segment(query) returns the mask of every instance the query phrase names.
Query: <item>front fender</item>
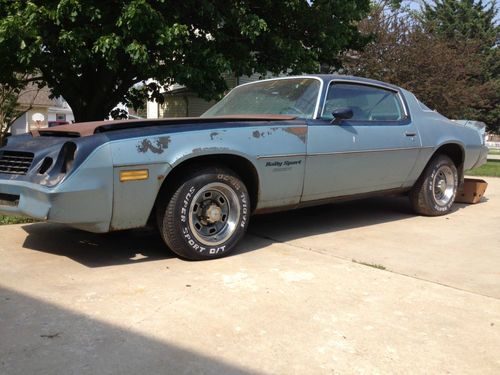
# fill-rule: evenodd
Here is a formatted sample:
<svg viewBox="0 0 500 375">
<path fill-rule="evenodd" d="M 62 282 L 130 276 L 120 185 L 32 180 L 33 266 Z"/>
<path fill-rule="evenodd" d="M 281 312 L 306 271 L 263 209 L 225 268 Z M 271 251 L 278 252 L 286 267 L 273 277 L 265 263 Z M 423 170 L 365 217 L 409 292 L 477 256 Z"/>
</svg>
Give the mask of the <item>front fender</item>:
<svg viewBox="0 0 500 375">
<path fill-rule="evenodd" d="M 277 124 L 249 126 L 215 129 L 191 130 L 179 132 L 168 132 L 117 140 L 110 142 L 113 154 L 114 176 L 114 191 L 112 229 L 123 229 L 142 226 L 146 224 L 159 191 L 163 183 L 168 183 L 168 176 L 174 169 L 190 159 L 218 155 L 223 159 L 225 155 L 237 156 L 251 163 L 258 176 L 258 197 L 257 208 L 295 204 L 300 200 L 304 176 L 307 127 L 303 123 L 279 123 Z M 148 181 L 137 181 L 124 183 L 119 181 L 120 172 L 130 168 L 150 170 Z M 281 168 L 276 168 L 275 163 L 289 163 Z"/>
</svg>

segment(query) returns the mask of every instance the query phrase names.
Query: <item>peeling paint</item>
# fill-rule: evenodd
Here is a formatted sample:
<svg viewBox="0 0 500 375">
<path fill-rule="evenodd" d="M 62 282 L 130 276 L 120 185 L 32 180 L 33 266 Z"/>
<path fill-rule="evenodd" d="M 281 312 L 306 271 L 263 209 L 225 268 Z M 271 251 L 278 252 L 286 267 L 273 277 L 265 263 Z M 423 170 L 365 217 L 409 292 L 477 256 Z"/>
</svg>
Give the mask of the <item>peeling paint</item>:
<svg viewBox="0 0 500 375">
<path fill-rule="evenodd" d="M 169 145 L 171 141 L 171 137 L 169 136 L 163 136 L 165 137 L 160 137 L 158 141 L 162 145 L 164 149 L 168 148 Z"/>
<path fill-rule="evenodd" d="M 268 129 L 268 130 L 260 132 L 257 130 L 253 131 L 252 136 L 257 139 L 272 135 L 278 130 L 280 130 L 298 137 L 301 141 L 301 142 L 306 143 L 307 133 L 307 127 L 303 126 L 299 127 L 273 127 Z"/>
<path fill-rule="evenodd" d="M 210 136 L 211 140 L 215 140 L 213 139 L 220 133 L 216 132 L 212 132 L 211 134 L 210 132 Z"/>
<path fill-rule="evenodd" d="M 307 127 L 290 127 L 286 128 L 282 128 L 282 130 L 290 134 L 292 134 L 296 136 L 304 143 L 306 143 L 307 133 Z"/>
<path fill-rule="evenodd" d="M 150 151 L 156 154 L 162 154 L 166 148 L 167 149 L 169 144 L 171 140 L 170 136 L 166 136 L 155 139 L 154 144 L 148 138 L 144 139 L 137 144 L 137 151 L 141 153 L 145 153 Z"/>
</svg>

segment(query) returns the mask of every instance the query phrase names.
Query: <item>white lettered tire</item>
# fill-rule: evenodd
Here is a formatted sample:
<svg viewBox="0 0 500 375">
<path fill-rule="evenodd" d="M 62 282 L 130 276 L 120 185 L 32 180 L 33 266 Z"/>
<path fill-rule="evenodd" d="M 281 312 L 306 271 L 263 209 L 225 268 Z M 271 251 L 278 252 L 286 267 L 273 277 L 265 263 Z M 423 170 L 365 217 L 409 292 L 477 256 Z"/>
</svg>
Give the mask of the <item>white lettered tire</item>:
<svg viewBox="0 0 500 375">
<path fill-rule="evenodd" d="M 250 205 L 249 197 L 246 187 L 236 173 L 224 167 L 205 167 L 188 172 L 168 197 L 157 206 L 157 222 L 162 237 L 169 248 L 181 257 L 192 260 L 201 260 L 218 258 L 229 254 L 245 233 L 249 223 Z"/>
</svg>

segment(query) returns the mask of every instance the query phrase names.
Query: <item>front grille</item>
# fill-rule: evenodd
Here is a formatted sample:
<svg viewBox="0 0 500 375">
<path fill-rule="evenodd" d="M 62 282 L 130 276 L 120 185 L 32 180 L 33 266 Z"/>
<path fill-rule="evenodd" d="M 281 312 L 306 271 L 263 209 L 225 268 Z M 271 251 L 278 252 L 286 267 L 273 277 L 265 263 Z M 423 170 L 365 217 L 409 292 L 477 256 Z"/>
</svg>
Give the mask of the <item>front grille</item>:
<svg viewBox="0 0 500 375">
<path fill-rule="evenodd" d="M 25 175 L 29 169 L 32 163 L 34 155 L 35 154 L 27 152 L 7 151 L 0 151 L 0 173 L 21 175 Z"/>
</svg>

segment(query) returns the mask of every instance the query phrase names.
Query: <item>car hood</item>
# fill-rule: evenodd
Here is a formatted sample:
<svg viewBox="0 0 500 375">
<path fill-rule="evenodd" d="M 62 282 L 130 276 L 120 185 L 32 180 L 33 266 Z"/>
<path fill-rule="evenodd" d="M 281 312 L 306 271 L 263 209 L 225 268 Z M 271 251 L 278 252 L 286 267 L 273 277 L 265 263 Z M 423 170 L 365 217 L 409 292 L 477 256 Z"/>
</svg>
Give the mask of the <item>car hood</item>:
<svg viewBox="0 0 500 375">
<path fill-rule="evenodd" d="M 296 116 L 280 115 L 238 115 L 210 117 L 189 117 L 175 118 L 153 119 L 122 120 L 114 121 L 102 121 L 78 123 L 37 130 L 31 132 L 33 137 L 45 136 L 62 137 L 70 137 L 70 138 L 91 136 L 95 134 L 118 130 L 157 126 L 165 126 L 199 124 L 208 124 L 228 122 L 243 122 L 266 121 L 281 121 L 294 120 Z"/>
</svg>

